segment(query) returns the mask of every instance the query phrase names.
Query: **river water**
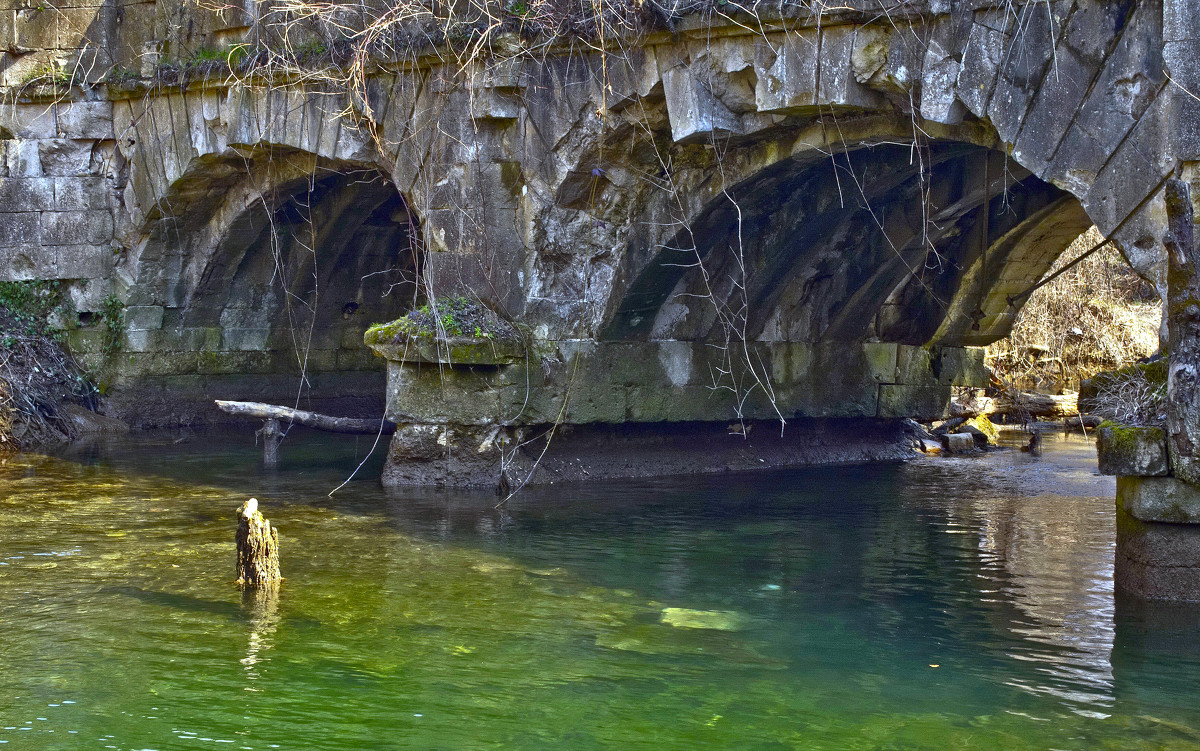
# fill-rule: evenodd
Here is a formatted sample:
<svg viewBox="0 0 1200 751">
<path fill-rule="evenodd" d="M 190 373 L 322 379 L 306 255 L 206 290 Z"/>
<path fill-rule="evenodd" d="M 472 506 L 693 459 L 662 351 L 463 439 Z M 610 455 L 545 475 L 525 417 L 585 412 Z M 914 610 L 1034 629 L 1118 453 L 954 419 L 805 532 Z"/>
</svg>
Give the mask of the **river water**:
<svg viewBox="0 0 1200 751">
<path fill-rule="evenodd" d="M 371 440 L 294 435 L 284 444 L 280 471 L 265 474 L 248 432 L 127 439 L 78 449 L 66 457 L 9 456 L 0 467 L 0 749 L 1007 749 L 1200 748 L 1200 610 L 1113 602 L 1113 480 L 1096 476 L 1093 448 L 1081 439 L 1054 439 L 1040 460 L 1014 451 L 916 463 L 539 489 L 525 493 L 497 511 L 493 495 L 382 490 L 372 479 L 351 482 L 331 498 L 328 494 L 366 454 Z M 285 582 L 278 598 L 245 599 L 232 583 L 234 509 L 251 494 L 280 531 Z M 367 479 L 379 472 L 375 458 L 362 470 Z"/>
</svg>

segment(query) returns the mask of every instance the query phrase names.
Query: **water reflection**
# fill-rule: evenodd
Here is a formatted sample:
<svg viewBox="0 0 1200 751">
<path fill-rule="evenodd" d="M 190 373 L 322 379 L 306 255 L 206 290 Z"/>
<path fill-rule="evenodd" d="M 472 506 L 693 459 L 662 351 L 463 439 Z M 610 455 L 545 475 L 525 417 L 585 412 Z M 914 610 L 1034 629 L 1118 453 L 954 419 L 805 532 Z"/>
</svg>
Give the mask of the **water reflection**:
<svg viewBox="0 0 1200 751">
<path fill-rule="evenodd" d="M 371 482 L 354 482 L 331 499 L 326 495 L 364 455 L 358 445 L 315 440 L 290 446 L 280 473 L 261 473 L 256 448 L 234 437 L 227 442 L 159 442 L 142 451 L 98 445 L 83 464 L 23 456 L 0 466 L 0 605 L 7 619 L 0 647 L 0 718 L 0 739 L 76 728 L 124 748 L 164 747 L 179 737 L 234 740 L 244 747 L 386 748 L 390 747 L 651 748 L 1071 748 L 1190 747 L 1200 726 L 1199 610 L 1134 607 L 1112 600 L 1113 510 L 1111 480 L 1095 476 L 1092 449 L 1084 442 L 1052 441 L 1040 460 L 1014 452 L 911 464 L 537 490 L 497 511 L 494 496 L 382 490 Z M 232 542 L 228 513 L 250 494 L 262 499 L 279 531 L 286 582 L 281 590 L 241 593 L 231 584 Z"/>
</svg>

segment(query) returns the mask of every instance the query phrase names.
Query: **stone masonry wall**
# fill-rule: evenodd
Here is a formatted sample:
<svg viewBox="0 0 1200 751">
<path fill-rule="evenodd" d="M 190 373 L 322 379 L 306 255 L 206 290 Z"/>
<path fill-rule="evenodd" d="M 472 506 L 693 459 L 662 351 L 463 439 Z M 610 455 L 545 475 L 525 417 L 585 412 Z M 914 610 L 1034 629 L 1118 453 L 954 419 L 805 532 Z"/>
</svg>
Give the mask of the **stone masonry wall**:
<svg viewBox="0 0 1200 751">
<path fill-rule="evenodd" d="M 287 345 L 244 336 L 230 323 L 195 324 L 210 278 L 244 261 L 235 241 L 252 208 L 308 175 L 372 169 L 392 180 L 420 230 L 424 278 L 441 294 L 468 292 L 523 323 L 541 340 L 604 339 L 645 290 L 661 293 L 649 339 L 708 335 L 702 327 L 670 327 L 708 314 L 683 302 L 692 278 L 664 276 L 664 253 L 685 226 L 706 221 L 721 229 L 722 196 L 734 186 L 820 168 L 832 150 L 868 154 L 871 144 L 920 137 L 1010 155 L 978 195 L 974 172 L 944 203 L 948 223 L 965 233 L 978 224 L 976 211 L 1016 179 L 1065 191 L 1059 204 L 1039 192 L 983 256 L 962 254 L 963 273 L 943 292 L 957 320 L 979 308 L 977 335 L 943 322 L 915 328 L 895 320 L 929 308 L 903 265 L 855 255 L 855 215 L 832 219 L 820 257 L 845 259 L 828 272 L 840 287 L 815 298 L 800 261 L 761 282 L 770 331 L 811 331 L 810 338 L 870 336 L 849 325 L 859 318 L 908 346 L 977 344 L 1005 334 L 1013 316 L 1006 298 L 1040 276 L 1060 247 L 1052 227 L 1079 221 L 1079 205 L 1147 277 L 1158 278 L 1163 216 L 1158 190 L 1167 174 L 1200 158 L 1200 103 L 1200 23 L 1189 0 L 1153 0 L 1137 3 L 1066 0 L 1015 13 L 1007 6 L 954 2 L 909 8 L 903 24 L 880 23 L 871 6 L 764 26 L 757 32 L 735 23 L 710 27 L 688 18 L 603 65 L 599 55 L 500 58 L 464 71 L 423 57 L 416 66 L 380 66 L 366 93 L 375 123 L 339 116 L 365 103 L 299 86 L 228 86 L 220 76 L 183 86 L 154 86 L 157 63 L 250 34 L 250 16 L 219 18 L 185 2 L 12 6 L 0 14 L 5 94 L 0 120 L 0 278 L 65 278 L 80 312 L 96 311 L 109 293 L 127 303 L 125 354 L 110 365 L 112 382 L 127 390 L 194 377 L 206 367 L 222 378 L 289 371 Z M 378 368 L 350 341 L 316 364 L 330 372 Z M 70 72 L 73 85 L 38 81 L 50 63 Z M 78 350 L 95 349 L 97 332 L 84 329 L 72 335 Z M 824 299 L 830 322 L 809 323 L 805 311 Z"/>
</svg>

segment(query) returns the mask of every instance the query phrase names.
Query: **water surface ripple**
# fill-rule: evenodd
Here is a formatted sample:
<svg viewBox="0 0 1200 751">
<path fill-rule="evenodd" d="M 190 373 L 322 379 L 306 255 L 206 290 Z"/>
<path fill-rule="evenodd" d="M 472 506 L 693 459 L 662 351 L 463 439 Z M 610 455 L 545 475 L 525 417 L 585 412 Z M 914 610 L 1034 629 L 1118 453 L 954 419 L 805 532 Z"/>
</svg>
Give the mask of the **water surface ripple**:
<svg viewBox="0 0 1200 751">
<path fill-rule="evenodd" d="M 525 493 L 499 510 L 492 495 L 384 490 L 368 479 L 326 496 L 363 457 L 371 442 L 295 434 L 285 443 L 281 471 L 265 474 L 246 431 L 233 434 L 136 439 L 76 449 L 65 457 L 9 456 L 0 470 L 0 749 L 947 749 L 1200 749 L 1200 609 L 1113 602 L 1113 482 L 1095 475 L 1094 450 L 1082 439 L 1056 439 L 1039 460 L 1014 451 L 893 465 L 547 488 Z M 285 583 L 278 597 L 244 596 L 232 585 L 234 509 L 253 494 L 280 531 Z"/>
</svg>

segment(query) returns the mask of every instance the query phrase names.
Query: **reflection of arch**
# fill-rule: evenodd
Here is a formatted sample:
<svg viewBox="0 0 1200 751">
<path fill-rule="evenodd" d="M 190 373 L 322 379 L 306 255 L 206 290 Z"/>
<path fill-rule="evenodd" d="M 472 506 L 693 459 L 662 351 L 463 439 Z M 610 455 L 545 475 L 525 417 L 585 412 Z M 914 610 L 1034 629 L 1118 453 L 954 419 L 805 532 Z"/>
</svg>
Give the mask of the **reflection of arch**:
<svg viewBox="0 0 1200 751">
<path fill-rule="evenodd" d="M 784 158 L 763 168 L 707 203 L 676 236 L 661 245 L 631 278 L 604 331 L 607 338 L 704 340 L 721 335 L 708 294 L 743 318 L 750 338 L 785 341 L 859 341 L 873 338 L 910 344 L 982 344 L 1005 335 L 1011 323 L 1006 297 L 1039 278 L 1064 248 L 1090 224 L 1075 198 L 1033 176 L 999 152 L 957 142 L 936 142 L 921 154 L 901 143 L 865 146 L 840 152 Z M 987 269 L 979 282 L 986 231 Z M 973 319 L 980 319 L 979 330 L 971 330 Z M 739 287 L 745 265 L 745 288 Z"/>
</svg>

